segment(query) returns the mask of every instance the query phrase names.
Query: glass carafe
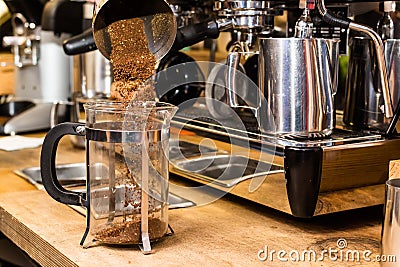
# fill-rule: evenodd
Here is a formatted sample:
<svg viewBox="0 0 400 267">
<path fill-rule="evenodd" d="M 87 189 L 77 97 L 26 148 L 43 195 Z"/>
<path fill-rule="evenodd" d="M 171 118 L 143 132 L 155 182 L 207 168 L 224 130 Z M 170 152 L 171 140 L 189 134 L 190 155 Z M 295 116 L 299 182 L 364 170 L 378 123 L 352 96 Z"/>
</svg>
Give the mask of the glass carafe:
<svg viewBox="0 0 400 267">
<path fill-rule="evenodd" d="M 80 245 L 89 246 L 95 243 L 118 244 L 141 244 L 144 252 L 151 252 L 150 241 L 158 240 L 168 232 L 168 172 L 169 126 L 171 117 L 175 114 L 177 108 L 169 104 L 150 101 L 144 102 L 120 102 L 107 100 L 89 102 L 84 105 L 86 119 L 85 124 L 77 123 L 68 123 L 60 124 L 51 129 L 46 137 L 42 148 L 41 161 L 42 180 L 46 190 L 52 197 L 61 203 L 84 206 L 87 210 L 87 230 Z M 76 192 L 68 191 L 59 185 L 54 171 L 55 167 L 55 157 L 58 140 L 66 134 L 79 135 L 84 135 L 86 140 L 86 153 L 87 179 L 86 192 Z"/>
</svg>

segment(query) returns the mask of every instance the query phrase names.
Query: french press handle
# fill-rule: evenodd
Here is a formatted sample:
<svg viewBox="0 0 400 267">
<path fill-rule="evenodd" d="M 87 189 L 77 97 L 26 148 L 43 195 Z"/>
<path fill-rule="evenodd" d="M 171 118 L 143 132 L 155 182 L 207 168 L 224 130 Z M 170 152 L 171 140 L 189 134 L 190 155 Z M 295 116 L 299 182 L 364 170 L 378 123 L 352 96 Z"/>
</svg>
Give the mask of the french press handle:
<svg viewBox="0 0 400 267">
<path fill-rule="evenodd" d="M 62 187 L 57 178 L 55 161 L 58 144 L 61 138 L 66 135 L 72 135 L 85 136 L 85 125 L 82 123 L 77 123 L 65 122 L 67 123 L 62 123 L 55 126 L 47 133 L 42 146 L 40 162 L 42 181 L 45 189 L 49 195 L 57 201 L 69 205 L 75 205 L 87 207 L 86 193 L 82 192 L 73 192 Z"/>
</svg>

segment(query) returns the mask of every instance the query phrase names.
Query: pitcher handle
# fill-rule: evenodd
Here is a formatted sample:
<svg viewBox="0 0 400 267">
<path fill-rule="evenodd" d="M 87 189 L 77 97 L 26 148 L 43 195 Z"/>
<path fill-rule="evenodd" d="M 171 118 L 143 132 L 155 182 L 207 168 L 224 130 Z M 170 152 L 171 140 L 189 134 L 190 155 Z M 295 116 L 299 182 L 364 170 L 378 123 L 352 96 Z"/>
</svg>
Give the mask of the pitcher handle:
<svg viewBox="0 0 400 267">
<path fill-rule="evenodd" d="M 55 160 L 57 148 L 61 138 L 66 135 L 74 135 L 85 136 L 85 125 L 82 123 L 77 123 L 65 122 L 67 123 L 62 123 L 55 126 L 48 132 L 44 140 L 42 147 L 40 161 L 42 182 L 48 194 L 57 201 L 69 205 L 77 205 L 87 207 L 86 193 L 69 191 L 62 187 L 57 178 Z"/>
<path fill-rule="evenodd" d="M 231 107 L 238 107 L 239 105 L 239 101 L 237 96 L 236 73 L 238 71 L 240 63 L 241 57 L 240 53 L 238 52 L 230 52 L 228 55 L 226 64 L 227 66 L 227 70 L 225 78 L 227 87 L 226 91 L 228 102 L 227 104 Z"/>
</svg>

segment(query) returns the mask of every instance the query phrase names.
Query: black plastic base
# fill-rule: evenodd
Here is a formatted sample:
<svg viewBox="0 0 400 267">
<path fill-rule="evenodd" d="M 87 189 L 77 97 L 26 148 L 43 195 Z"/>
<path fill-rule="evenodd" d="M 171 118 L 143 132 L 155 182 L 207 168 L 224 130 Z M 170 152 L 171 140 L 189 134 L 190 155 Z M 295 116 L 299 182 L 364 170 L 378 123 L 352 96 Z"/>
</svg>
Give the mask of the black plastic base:
<svg viewBox="0 0 400 267">
<path fill-rule="evenodd" d="M 312 217 L 314 214 L 318 198 L 320 186 L 322 169 L 322 148 L 318 147 L 307 147 L 303 148 L 287 147 L 284 152 L 284 163 L 287 193 L 290 206 L 293 215 L 297 217 L 306 218 Z"/>
</svg>

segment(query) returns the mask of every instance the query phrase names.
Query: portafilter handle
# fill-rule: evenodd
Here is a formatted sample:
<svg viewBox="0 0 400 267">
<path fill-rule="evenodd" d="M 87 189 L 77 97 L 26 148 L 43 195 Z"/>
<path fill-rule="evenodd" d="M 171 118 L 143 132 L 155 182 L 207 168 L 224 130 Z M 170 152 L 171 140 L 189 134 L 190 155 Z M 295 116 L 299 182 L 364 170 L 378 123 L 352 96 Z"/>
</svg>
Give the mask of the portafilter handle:
<svg viewBox="0 0 400 267">
<path fill-rule="evenodd" d="M 222 20 L 215 20 L 211 19 L 206 21 L 182 27 L 178 28 L 175 39 L 170 51 L 173 52 L 177 52 L 181 49 L 185 47 L 193 45 L 208 38 L 218 38 L 220 31 L 224 30 L 229 27 L 230 27 L 231 23 L 230 21 Z M 94 39 L 92 29 L 89 29 L 78 35 L 66 40 L 63 45 L 64 52 L 68 55 L 75 55 L 84 53 L 92 51 L 97 49 Z"/>
<path fill-rule="evenodd" d="M 185 47 L 193 45 L 197 43 L 206 39 L 210 38 L 214 39 L 219 37 L 219 33 L 227 28 L 231 27 L 233 21 L 220 19 L 219 20 L 209 19 L 206 21 L 178 28 L 175 40 L 173 45 L 170 51 L 176 52 Z"/>
<path fill-rule="evenodd" d="M 64 41 L 63 45 L 63 49 L 66 54 L 69 55 L 75 55 L 84 53 L 96 50 L 98 46 L 96 46 L 91 28 L 89 28 L 82 33 L 78 35 L 72 37 Z"/>
</svg>

